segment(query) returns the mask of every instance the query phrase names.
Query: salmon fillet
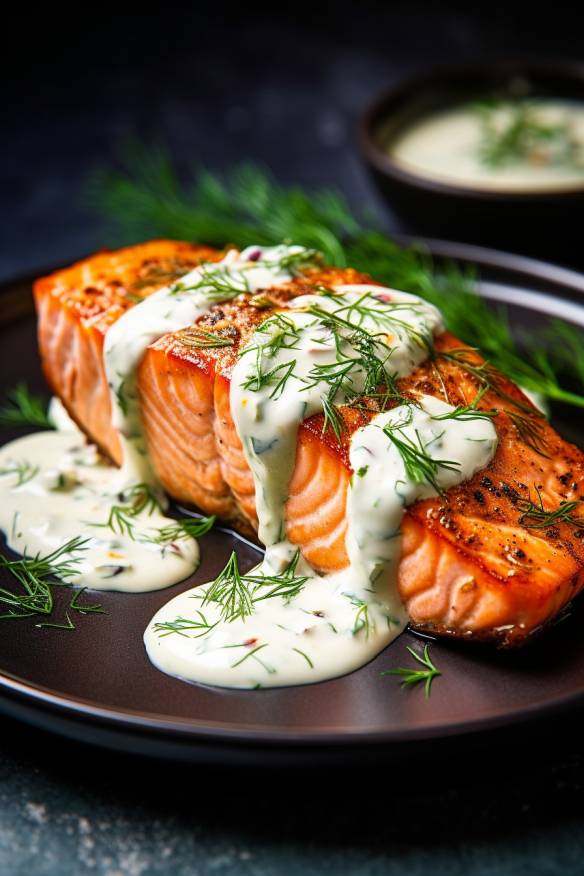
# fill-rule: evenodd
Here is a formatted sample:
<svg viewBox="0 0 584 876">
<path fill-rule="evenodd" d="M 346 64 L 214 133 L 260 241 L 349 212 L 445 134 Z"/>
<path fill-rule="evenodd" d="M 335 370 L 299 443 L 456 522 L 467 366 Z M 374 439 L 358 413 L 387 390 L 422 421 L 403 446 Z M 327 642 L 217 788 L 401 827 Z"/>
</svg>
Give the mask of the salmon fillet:
<svg viewBox="0 0 584 876">
<path fill-rule="evenodd" d="M 436 339 L 436 355 L 398 383 L 402 393 L 432 394 L 454 405 L 472 402 L 480 385 L 476 373 L 487 373 L 491 387 L 479 405 L 498 412 L 494 421 L 500 442 L 489 466 L 444 496 L 422 501 L 409 508 L 404 515 L 398 581 L 400 594 L 414 627 L 433 634 L 518 645 L 548 622 L 579 592 L 584 583 L 584 530 L 562 518 L 542 528 L 533 508 L 556 509 L 563 502 L 584 499 L 584 454 L 559 436 L 513 383 L 491 369 L 481 372 L 482 358 L 446 332 Z M 166 335 L 148 348 L 139 369 L 138 382 L 144 428 L 156 472 L 170 496 L 231 521 L 240 531 L 251 532 L 257 525 L 253 482 L 229 409 L 229 380 L 239 350 L 274 308 L 285 308 L 290 298 L 312 291 L 312 284 L 330 285 L 373 281 L 351 269 L 313 269 L 281 288 L 266 291 L 259 302 L 243 295 L 226 304 L 214 306 L 198 323 L 234 342 L 228 348 L 202 350 L 189 344 L 188 331 Z M 39 317 L 39 342 L 45 374 L 52 388 L 81 428 L 118 463 L 121 449 L 110 423 L 111 409 L 102 358 L 104 332 L 128 307 L 204 260 L 217 260 L 223 255 L 216 250 L 169 241 L 156 241 L 111 253 L 103 253 L 36 282 L 34 291 Z M 306 420 L 300 427 L 296 461 L 286 509 L 288 535 L 315 568 L 325 572 L 345 568 L 346 496 L 351 474 L 348 455 L 351 434 L 378 412 L 373 399 L 360 409 L 342 408 L 345 427 L 341 440 L 324 428 L 321 414 Z"/>
<path fill-rule="evenodd" d="M 150 242 L 112 252 L 104 251 L 36 281 L 33 289 L 38 316 L 38 342 L 44 374 L 54 394 L 60 398 L 71 417 L 117 464 L 121 461 L 121 451 L 117 434 L 111 426 L 111 411 L 110 396 L 103 364 L 103 341 L 108 328 L 128 309 L 138 301 L 205 261 L 221 259 L 221 252 L 200 246 L 163 240 Z"/>
</svg>

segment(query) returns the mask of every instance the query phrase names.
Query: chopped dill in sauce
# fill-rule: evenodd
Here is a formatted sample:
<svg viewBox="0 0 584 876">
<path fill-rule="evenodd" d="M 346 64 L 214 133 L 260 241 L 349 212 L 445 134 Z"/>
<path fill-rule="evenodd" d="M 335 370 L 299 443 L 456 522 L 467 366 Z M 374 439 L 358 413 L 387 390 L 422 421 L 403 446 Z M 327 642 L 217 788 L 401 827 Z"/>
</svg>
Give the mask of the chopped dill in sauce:
<svg viewBox="0 0 584 876">
<path fill-rule="evenodd" d="M 8 460 L 6 465 L 0 468 L 0 477 L 12 475 L 16 475 L 16 480 L 15 484 L 17 487 L 26 483 L 37 475 L 39 471 L 39 466 L 31 464 L 29 461 L 25 460 L 14 461 Z"/>
</svg>

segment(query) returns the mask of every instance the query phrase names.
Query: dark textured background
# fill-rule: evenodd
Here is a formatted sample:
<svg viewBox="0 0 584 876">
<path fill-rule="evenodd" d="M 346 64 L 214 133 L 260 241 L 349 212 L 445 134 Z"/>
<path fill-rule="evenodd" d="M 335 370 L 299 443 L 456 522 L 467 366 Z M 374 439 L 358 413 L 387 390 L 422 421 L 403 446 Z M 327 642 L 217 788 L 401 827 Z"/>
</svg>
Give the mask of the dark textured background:
<svg viewBox="0 0 584 876">
<path fill-rule="evenodd" d="M 469 9 L 470 4 L 338 2 L 327 7 L 316 3 L 279 12 L 246 5 L 234 10 L 217 3 L 185 13 L 176 8 L 131 14 L 83 8 L 61 21 L 54 10 L 21 12 L 21 20 L 4 28 L 1 53 L 0 220 L 0 279 L 70 260 L 103 244 L 103 229 L 82 203 L 83 182 L 94 167 L 109 162 L 119 141 L 131 133 L 169 144 L 183 167 L 196 160 L 218 169 L 244 156 L 264 162 L 283 180 L 340 186 L 358 208 L 377 204 L 355 149 L 354 128 L 359 111 L 377 90 L 428 64 L 523 54 L 582 59 L 582 25 L 568 5 L 553 3 L 540 11 L 512 3 Z M 542 744 L 528 730 L 520 749 L 469 754 L 464 748 L 449 760 L 429 764 L 406 781 L 391 768 L 277 773 L 217 772 L 151 763 L 103 753 L 0 721 L 0 874 L 102 874 L 132 876 L 155 874 L 398 874 L 578 874 L 584 872 L 583 763 L 578 733 L 565 738 L 566 718 Z"/>
<path fill-rule="evenodd" d="M 266 163 L 281 179 L 311 185 L 331 184 L 342 188 L 356 207 L 370 208 L 377 203 L 355 147 L 355 125 L 360 112 L 377 91 L 428 65 L 528 54 L 539 57 L 578 58 L 582 55 L 582 30 L 577 14 L 561 2 L 540 9 L 510 2 L 503 4 L 380 3 L 339 1 L 333 4 L 305 3 L 280 13 L 245 4 L 233 9 L 220 2 L 183 14 L 170 4 L 166 15 L 95 14 L 72 29 L 71 21 L 54 19 L 54 9 L 35 11 L 34 23 L 4 29 L 0 60 L 5 69 L 1 80 L 0 189 L 3 209 L 0 213 L 0 277 L 71 260 L 104 244 L 95 218 L 82 207 L 83 183 L 91 170 L 110 161 L 117 146 L 130 134 L 169 145 L 182 165 L 198 161 L 219 169 L 243 157 Z"/>
</svg>

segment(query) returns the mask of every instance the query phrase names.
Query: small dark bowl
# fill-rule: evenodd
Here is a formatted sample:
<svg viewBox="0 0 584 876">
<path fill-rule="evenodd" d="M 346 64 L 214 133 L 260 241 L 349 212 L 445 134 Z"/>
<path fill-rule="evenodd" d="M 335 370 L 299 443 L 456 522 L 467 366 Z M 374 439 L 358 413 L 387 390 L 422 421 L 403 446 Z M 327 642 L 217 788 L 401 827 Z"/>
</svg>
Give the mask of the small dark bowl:
<svg viewBox="0 0 584 876">
<path fill-rule="evenodd" d="M 518 82 L 522 83 L 522 97 L 553 97 L 584 102 L 584 65 L 576 63 L 544 63 L 524 61 L 502 61 L 483 65 L 441 68 L 404 82 L 380 95 L 363 115 L 360 125 L 360 145 L 370 172 L 389 205 L 402 221 L 406 230 L 430 236 L 448 237 L 574 262 L 574 244 L 579 238 L 578 228 L 584 214 L 584 181 L 567 188 L 513 192 L 475 188 L 471 186 L 430 179 L 404 169 L 388 154 L 387 145 L 400 133 L 427 114 L 486 96 L 512 94 Z"/>
</svg>

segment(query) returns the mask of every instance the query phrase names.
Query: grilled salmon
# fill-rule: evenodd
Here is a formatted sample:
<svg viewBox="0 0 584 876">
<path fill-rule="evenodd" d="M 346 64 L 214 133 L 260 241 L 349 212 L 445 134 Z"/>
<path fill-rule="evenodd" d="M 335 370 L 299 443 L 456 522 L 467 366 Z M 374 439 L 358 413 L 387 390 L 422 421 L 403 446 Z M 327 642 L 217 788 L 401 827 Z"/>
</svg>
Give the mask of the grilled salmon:
<svg viewBox="0 0 584 876">
<path fill-rule="evenodd" d="M 500 441 L 491 465 L 443 496 L 420 501 L 404 513 L 398 580 L 400 594 L 414 627 L 438 635 L 495 641 L 503 645 L 518 645 L 552 619 L 584 585 L 584 530 L 571 513 L 548 514 L 584 497 L 584 454 L 561 438 L 515 385 L 485 363 L 477 353 L 446 332 L 436 339 L 435 355 L 398 383 L 402 394 L 426 393 L 455 405 L 472 403 L 480 386 L 486 389 L 479 407 L 498 411 L 494 421 Z M 188 330 L 162 337 L 148 348 L 139 368 L 138 385 L 144 429 L 155 470 L 169 495 L 226 519 L 245 533 L 256 528 L 254 485 L 229 409 L 230 376 L 239 351 L 264 319 L 296 296 L 312 292 L 315 286 L 375 282 L 351 269 L 308 269 L 287 284 L 252 297 L 244 294 L 226 304 L 213 305 L 197 326 L 231 341 L 225 347 L 204 349 L 192 344 Z M 102 360 L 104 333 L 128 308 L 204 261 L 218 261 L 222 252 L 181 242 L 156 241 L 110 253 L 102 253 L 36 282 L 34 291 L 39 318 L 39 343 L 44 370 L 50 386 L 85 433 L 119 464 L 121 452 L 117 434 L 111 425 L 110 396 Z M 357 408 L 343 407 L 344 429 L 339 437 L 324 425 L 322 414 L 306 419 L 300 428 L 295 466 L 286 507 L 287 533 L 313 567 L 324 572 L 340 570 L 349 564 L 345 547 L 347 491 L 352 474 L 348 454 L 351 434 L 379 411 L 374 398 Z"/>
</svg>

